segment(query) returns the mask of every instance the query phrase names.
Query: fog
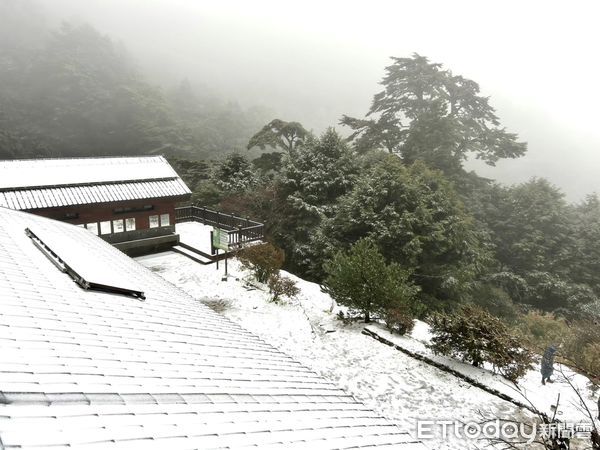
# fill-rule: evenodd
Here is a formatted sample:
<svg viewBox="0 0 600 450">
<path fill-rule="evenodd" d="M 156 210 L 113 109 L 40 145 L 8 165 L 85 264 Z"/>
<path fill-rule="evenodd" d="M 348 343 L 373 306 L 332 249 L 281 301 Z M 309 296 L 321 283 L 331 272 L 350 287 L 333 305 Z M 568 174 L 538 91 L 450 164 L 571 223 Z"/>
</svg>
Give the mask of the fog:
<svg viewBox="0 0 600 450">
<path fill-rule="evenodd" d="M 415 51 L 480 84 L 483 93 L 490 96 L 504 125 L 530 144 L 526 158 L 500 162 L 494 169 L 474 162 L 468 164 L 482 175 L 511 183 L 542 175 L 562 188 L 570 200 L 578 200 L 588 193 L 600 190 L 598 178 L 600 139 L 596 111 L 600 98 L 597 77 L 600 67 L 597 52 L 600 35 L 596 22 L 600 8 L 593 1 L 551 2 L 412 1 L 336 1 L 318 2 L 155 0 L 40 0 L 52 25 L 61 21 L 89 22 L 100 31 L 124 43 L 150 81 L 168 88 L 185 78 L 215 94 L 246 106 L 265 106 L 278 118 L 299 121 L 316 132 L 337 124 L 342 113 L 361 117 L 367 110 L 390 56 L 408 56 Z"/>
</svg>

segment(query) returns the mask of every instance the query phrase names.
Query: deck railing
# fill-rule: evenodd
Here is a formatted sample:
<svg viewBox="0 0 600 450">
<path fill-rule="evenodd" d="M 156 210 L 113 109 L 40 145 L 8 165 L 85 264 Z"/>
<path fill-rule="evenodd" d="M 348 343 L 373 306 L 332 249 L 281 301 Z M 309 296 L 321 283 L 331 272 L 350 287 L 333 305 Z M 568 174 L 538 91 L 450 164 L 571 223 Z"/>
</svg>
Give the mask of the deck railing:
<svg viewBox="0 0 600 450">
<path fill-rule="evenodd" d="M 176 223 L 193 221 L 198 222 L 224 230 L 228 233 L 228 243 L 230 248 L 236 248 L 248 243 L 258 241 L 264 239 L 264 224 L 245 218 L 208 209 L 209 208 L 194 206 L 183 206 L 175 209 L 176 217 Z"/>
</svg>

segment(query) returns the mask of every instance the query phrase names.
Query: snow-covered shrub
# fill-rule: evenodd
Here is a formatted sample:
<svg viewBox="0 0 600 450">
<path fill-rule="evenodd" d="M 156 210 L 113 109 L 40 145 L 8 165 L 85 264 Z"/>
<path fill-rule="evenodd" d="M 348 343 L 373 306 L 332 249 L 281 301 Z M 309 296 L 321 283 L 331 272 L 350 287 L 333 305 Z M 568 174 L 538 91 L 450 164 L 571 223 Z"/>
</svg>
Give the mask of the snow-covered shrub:
<svg viewBox="0 0 600 450">
<path fill-rule="evenodd" d="M 373 313 L 382 316 L 387 309 L 400 308 L 413 317 L 418 309 L 418 303 L 415 298 L 418 290 L 409 280 L 409 273 L 395 263 L 387 264 L 383 256 L 375 244 L 369 240 L 363 239 L 354 244 L 349 251 L 337 253 L 325 266 L 327 277 L 324 284 L 324 289 L 338 304 L 348 307 L 350 313 L 355 312 L 363 315 L 365 322 L 369 322 Z"/>
<path fill-rule="evenodd" d="M 431 323 L 431 331 L 433 335 L 429 347 L 436 353 L 460 358 L 476 367 L 480 367 L 486 362 L 491 364 L 500 373 L 508 379 L 515 382 L 531 368 L 533 356 L 529 350 L 523 347 L 521 342 L 514 336 L 503 322 L 479 307 L 469 304 L 461 306 L 457 311 L 450 314 L 437 313 L 432 316 Z"/>
<path fill-rule="evenodd" d="M 254 187 L 258 182 L 257 178 L 252 168 L 251 164 L 246 157 L 236 153 L 227 156 L 217 167 L 213 175 L 213 180 L 218 187 L 227 192 L 233 192 L 240 193 Z"/>
<path fill-rule="evenodd" d="M 282 266 L 285 259 L 283 250 L 269 243 L 264 243 L 247 247 L 238 252 L 237 256 L 243 267 L 251 271 L 256 280 L 261 283 L 267 283 L 272 276 L 278 273 Z"/>
<path fill-rule="evenodd" d="M 282 297 L 286 297 L 291 298 L 295 297 L 300 291 L 296 284 L 296 282 L 291 279 L 287 277 L 283 277 L 278 274 L 274 274 L 269 278 L 268 282 L 269 292 L 271 293 L 273 302 L 278 302 Z"/>
</svg>

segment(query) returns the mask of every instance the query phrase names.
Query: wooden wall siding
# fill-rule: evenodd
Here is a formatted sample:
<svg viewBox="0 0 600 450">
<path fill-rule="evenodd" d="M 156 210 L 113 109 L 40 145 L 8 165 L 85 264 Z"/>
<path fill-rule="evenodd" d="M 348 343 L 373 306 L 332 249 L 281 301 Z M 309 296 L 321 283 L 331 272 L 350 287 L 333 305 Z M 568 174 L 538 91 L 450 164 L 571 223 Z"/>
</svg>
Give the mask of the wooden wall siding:
<svg viewBox="0 0 600 450">
<path fill-rule="evenodd" d="M 96 223 L 121 219 L 136 218 L 136 230 L 149 229 L 149 216 L 154 215 L 169 214 L 170 222 L 171 226 L 175 224 L 175 201 L 172 199 L 148 199 L 135 201 L 118 202 L 101 204 L 68 206 L 56 208 L 38 209 L 29 211 L 37 215 L 77 225 L 81 224 Z M 151 205 L 155 208 L 146 211 L 115 213 L 114 210 L 118 208 L 142 208 L 147 205 Z M 76 218 L 67 218 L 71 214 L 77 214 Z"/>
</svg>

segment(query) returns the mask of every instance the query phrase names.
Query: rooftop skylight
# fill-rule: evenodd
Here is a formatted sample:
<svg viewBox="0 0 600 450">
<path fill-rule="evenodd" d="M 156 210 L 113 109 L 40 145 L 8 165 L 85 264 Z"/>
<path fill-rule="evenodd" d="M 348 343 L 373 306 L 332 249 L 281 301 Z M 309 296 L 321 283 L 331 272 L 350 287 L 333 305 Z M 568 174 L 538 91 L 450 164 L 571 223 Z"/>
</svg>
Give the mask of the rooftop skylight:
<svg viewBox="0 0 600 450">
<path fill-rule="evenodd" d="M 77 239 L 72 235 L 59 231 L 38 227 L 25 228 L 25 232 L 39 250 L 61 271 L 69 275 L 78 285 L 84 289 L 132 296 L 144 300 L 145 296 L 143 291 L 128 280 L 116 268 L 95 259 L 78 245 Z"/>
</svg>

